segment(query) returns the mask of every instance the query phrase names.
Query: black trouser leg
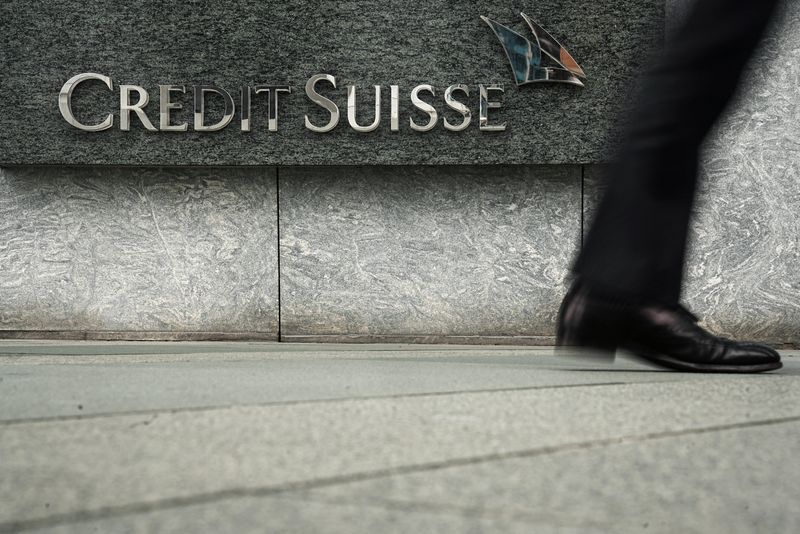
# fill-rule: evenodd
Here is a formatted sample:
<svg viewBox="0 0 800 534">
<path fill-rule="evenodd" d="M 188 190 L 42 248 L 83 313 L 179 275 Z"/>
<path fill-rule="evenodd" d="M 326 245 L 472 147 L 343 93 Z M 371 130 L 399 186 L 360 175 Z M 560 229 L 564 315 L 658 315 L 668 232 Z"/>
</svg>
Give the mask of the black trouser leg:
<svg viewBox="0 0 800 534">
<path fill-rule="evenodd" d="M 640 99 L 628 122 L 627 133 L 616 163 L 610 167 L 607 183 L 608 187 L 574 268 L 575 273 L 591 287 L 622 298 L 677 303 L 680 296 L 688 227 L 696 187 L 698 151 L 700 144 L 734 93 L 742 72 L 769 21 L 777 0 L 696 0 L 695 8 L 681 29 L 644 77 Z"/>
</svg>

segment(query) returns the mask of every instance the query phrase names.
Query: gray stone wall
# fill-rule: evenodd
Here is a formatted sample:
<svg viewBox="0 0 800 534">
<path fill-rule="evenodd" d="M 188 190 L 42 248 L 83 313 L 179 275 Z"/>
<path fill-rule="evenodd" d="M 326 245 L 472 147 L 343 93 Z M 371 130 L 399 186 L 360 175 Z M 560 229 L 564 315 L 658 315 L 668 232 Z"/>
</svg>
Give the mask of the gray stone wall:
<svg viewBox="0 0 800 534">
<path fill-rule="evenodd" d="M 800 344 L 800 159 L 800 33 L 800 3 L 787 1 L 776 16 L 775 25 L 750 65 L 740 94 L 707 142 L 702 162 L 703 179 L 697 207 L 697 220 L 692 237 L 692 254 L 687 266 L 686 299 L 696 308 L 702 311 L 710 328 L 727 335 L 768 340 L 777 344 Z"/>
<path fill-rule="evenodd" d="M 477 167 L 429 167 L 303 168 L 280 170 L 281 225 L 281 309 L 282 337 L 289 340 L 355 339 L 442 340 L 484 341 L 501 338 L 507 342 L 552 342 L 554 320 L 568 263 L 580 239 L 581 168 L 577 166 L 485 166 Z"/>
<path fill-rule="evenodd" d="M 44 164 L 161 165 L 218 165 L 507 164 L 583 163 L 601 160 L 605 145 L 615 134 L 613 122 L 632 74 L 645 58 L 642 49 L 662 37 L 663 0 L 546 0 L 534 2 L 511 0 L 348 1 L 266 0 L 230 0 L 222 2 L 152 2 L 148 0 L 64 0 L 57 2 L 6 0 L 0 4 L 0 70 L 0 165 Z M 158 84 L 217 85 L 231 93 L 238 108 L 233 124 L 216 133 L 147 131 L 134 116 L 130 131 L 119 130 L 119 84 L 141 85 L 151 96 L 146 111 L 151 122 L 158 126 Z M 500 42 L 479 16 L 486 15 L 533 39 L 519 11 L 528 12 L 566 46 L 589 76 L 585 88 L 564 85 L 515 87 L 511 69 Z M 461 133 L 444 130 L 441 122 L 429 133 L 411 131 L 409 119 L 424 123 L 427 116 L 411 107 L 409 92 L 417 84 L 433 84 L 436 97 L 423 96 L 454 124 L 461 120 L 443 104 L 443 90 L 451 84 L 468 84 L 470 97 L 462 97 L 474 116 L 471 125 Z M 113 92 L 99 81 L 83 83 L 75 91 L 75 113 L 84 124 L 99 124 L 109 112 L 114 114 L 114 128 L 99 132 L 80 131 L 63 120 L 58 108 L 58 91 L 69 78 L 87 71 L 112 77 Z M 251 132 L 240 131 L 239 88 L 266 84 L 289 85 L 293 93 L 280 95 L 277 132 L 267 131 L 266 95 L 253 95 Z M 327 134 L 314 133 L 303 126 L 306 113 L 315 124 L 326 124 L 329 115 L 306 98 L 303 85 L 312 76 L 321 72 L 337 77 L 337 89 L 322 84 L 319 90 L 337 103 L 342 114 L 337 129 Z M 478 130 L 478 88 L 480 84 L 504 83 L 503 108 L 492 113 L 492 121 L 509 125 L 503 134 Z M 373 116 L 374 84 L 382 86 L 382 125 L 372 133 L 357 133 L 348 126 L 346 85 L 356 86 L 360 124 L 369 124 Z M 400 86 L 400 132 L 389 131 L 389 84 Z M 193 124 L 191 93 L 173 95 L 184 108 L 173 112 L 173 122 Z M 207 99 L 212 123 L 221 116 L 221 97 Z"/>
<path fill-rule="evenodd" d="M 525 136 L 479 149 L 439 132 L 430 145 L 420 136 L 398 152 L 390 148 L 411 138 L 338 136 L 340 163 L 447 163 L 447 158 L 435 160 L 431 147 L 444 142 L 459 165 L 292 165 L 301 159 L 291 159 L 274 166 L 213 166 L 25 165 L 0 168 L 0 336 L 96 337 L 118 339 L 245 339 L 550 343 L 570 261 L 598 195 L 599 156 L 560 165 L 479 165 L 484 149 L 492 152 L 491 162 L 550 162 L 538 148 L 518 160 L 512 159 L 528 146 Z M 715 332 L 787 345 L 800 343 L 800 187 L 797 182 L 800 163 L 800 56 L 796 28 L 800 5 L 787 3 L 776 27 L 756 57 L 740 97 L 707 144 L 685 291 L 686 300 Z M 139 131 L 118 163 L 269 162 L 263 138 L 247 138 L 231 153 L 228 136 L 164 140 Z M 11 124 L 4 110 L 2 161 L 14 161 L 18 154 L 39 155 L 49 162 L 67 162 L 74 147 L 83 164 L 113 162 L 103 143 L 75 137 L 71 144 L 44 137 L 38 146 L 9 140 L 30 134 L 23 123 Z M 606 107 L 596 129 L 559 119 L 558 140 L 564 148 L 593 146 L 611 120 Z M 554 30 L 575 39 L 595 39 L 588 27 L 572 34 L 567 20 L 556 17 L 556 4 L 544 3 Z M 524 97 L 564 107 L 573 96 L 547 88 Z M 598 52 L 564 37 L 579 61 Z M 0 106 L 21 102 L 5 82 L 0 89 Z M 5 32 L 4 63 L 19 35 Z M 33 59 L 26 58 L 28 66 L 10 77 L 36 74 Z M 333 148 L 319 150 L 320 161 L 332 162 Z M 507 77 L 506 63 L 491 66 Z M 667 3 L 668 13 L 679 13 L 678 4 Z M 513 14 L 497 18 L 516 25 Z M 604 65 L 590 60 L 586 69 Z"/>
<path fill-rule="evenodd" d="M 1 234 L 6 242 L 0 249 L 0 337 L 39 336 L 127 339 L 216 339 L 241 338 L 344 341 L 425 341 L 551 343 L 555 317 L 571 255 L 581 239 L 581 166 L 393 166 L 367 167 L 197 168 L 105 167 L 17 167 L 0 170 Z"/>
<path fill-rule="evenodd" d="M 701 180 L 687 261 L 684 296 L 689 306 L 703 318 L 706 326 L 715 332 L 737 338 L 762 340 L 781 346 L 797 346 L 800 342 L 800 184 L 800 84 L 800 42 L 796 29 L 800 20 L 800 3 L 784 2 L 773 26 L 745 74 L 739 94 L 707 141 L 701 160 Z M 585 172 L 585 223 L 590 222 L 593 207 L 601 193 L 600 168 L 591 166 Z M 673 30 L 690 8 L 692 0 L 669 0 L 666 5 L 669 27 Z"/>
<path fill-rule="evenodd" d="M 21 167 L 0 169 L 0 329 L 8 335 L 150 339 L 239 337 L 276 339 L 278 331 L 277 185 L 275 168 L 225 168 Z"/>
</svg>

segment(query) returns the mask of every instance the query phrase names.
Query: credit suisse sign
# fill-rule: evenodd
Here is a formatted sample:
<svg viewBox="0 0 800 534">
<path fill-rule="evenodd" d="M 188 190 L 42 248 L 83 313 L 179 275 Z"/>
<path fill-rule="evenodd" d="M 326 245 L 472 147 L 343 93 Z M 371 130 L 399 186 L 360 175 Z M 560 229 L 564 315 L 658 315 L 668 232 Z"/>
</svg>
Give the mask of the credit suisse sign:
<svg viewBox="0 0 800 534">
<path fill-rule="evenodd" d="M 200 84 L 196 85 L 160 84 L 149 91 L 140 85 L 119 84 L 119 130 L 129 131 L 133 121 L 138 121 L 146 130 L 168 132 L 215 132 L 234 125 L 244 132 L 249 132 L 257 125 L 278 132 L 282 95 L 298 90 L 289 85 L 269 84 L 241 87 L 232 93 L 216 85 Z M 533 41 L 505 26 L 485 17 L 481 17 L 497 36 L 509 60 L 516 85 L 559 83 L 583 86 L 584 72 L 571 55 L 549 33 L 530 17 L 521 12 L 533 35 Z M 456 83 L 445 88 L 441 93 L 444 105 L 460 114 L 460 120 L 452 121 L 440 116 L 432 101 L 438 97 L 439 90 L 428 83 L 415 86 L 405 96 L 423 119 L 407 116 L 406 127 L 414 131 L 427 132 L 440 125 L 447 130 L 459 132 L 473 125 L 474 95 L 478 97 L 476 126 L 482 132 L 500 132 L 506 130 L 506 124 L 491 121 L 490 111 L 502 107 L 503 83 L 480 83 L 477 87 Z M 336 100 L 322 94 L 338 89 L 335 76 L 324 73 L 310 75 L 303 88 L 309 106 L 320 106 L 327 114 L 327 122 L 315 122 L 307 115 L 303 116 L 306 129 L 319 133 L 331 132 L 340 125 L 341 112 Z M 75 89 L 84 82 L 99 81 L 111 91 L 115 91 L 114 82 L 110 76 L 101 73 L 85 72 L 74 75 L 63 84 L 58 96 L 59 111 L 66 122 L 80 130 L 98 132 L 114 128 L 116 114 L 109 112 L 101 122 L 86 125 L 76 118 L 73 108 L 72 96 Z M 375 110 L 370 123 L 359 123 L 357 117 L 359 95 L 356 85 L 347 85 L 345 89 L 347 122 L 350 128 L 358 132 L 372 132 L 381 127 L 384 87 L 375 84 L 371 100 Z M 389 130 L 395 132 L 401 129 L 401 88 L 397 85 L 388 85 Z M 180 94 L 191 95 L 193 123 L 173 121 L 172 113 L 184 107 L 178 102 Z M 210 124 L 206 116 L 207 101 L 213 98 L 224 108 L 220 117 Z M 147 112 L 152 92 L 158 96 L 158 121 L 153 122 Z"/>
</svg>

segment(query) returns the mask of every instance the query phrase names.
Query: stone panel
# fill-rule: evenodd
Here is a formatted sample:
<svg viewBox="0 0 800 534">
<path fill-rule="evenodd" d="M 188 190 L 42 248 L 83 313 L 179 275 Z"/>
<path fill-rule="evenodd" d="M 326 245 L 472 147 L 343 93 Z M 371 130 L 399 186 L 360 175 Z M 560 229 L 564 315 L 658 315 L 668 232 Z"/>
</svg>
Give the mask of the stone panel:
<svg viewBox="0 0 800 534">
<path fill-rule="evenodd" d="M 799 225 L 794 214 L 800 212 L 800 197 L 790 189 L 795 176 L 790 169 L 775 172 L 769 180 L 761 180 L 774 164 L 764 160 L 771 155 L 763 154 L 745 164 L 733 160 L 742 153 L 710 150 L 704 158 L 703 175 L 691 229 L 683 292 L 685 301 L 711 331 L 739 339 L 752 339 L 780 345 L 800 345 L 800 254 L 798 245 Z M 600 167 L 591 166 L 586 171 L 584 220 L 587 231 L 604 188 L 600 180 Z M 750 179 L 741 177 L 751 172 Z"/>
<path fill-rule="evenodd" d="M 800 174 L 800 36 L 796 30 L 800 20 L 800 4 L 787 1 L 777 18 L 779 22 L 754 59 L 741 95 L 708 141 L 703 162 L 704 180 L 698 203 L 698 222 L 693 233 L 694 249 L 687 273 L 687 301 L 707 312 L 709 324 L 720 332 L 741 337 L 762 339 L 776 343 L 800 344 L 800 187 L 797 180 Z"/>
<path fill-rule="evenodd" d="M 146 332 L 163 332 L 159 337 L 188 332 L 223 333 L 247 332 L 260 337 L 277 337 L 278 324 L 276 178 L 274 168 L 225 168 L 17 167 L 0 170 L 0 237 L 0 335 L 12 335 L 13 331 L 40 331 L 121 332 L 120 337 L 144 337 Z"/>
<path fill-rule="evenodd" d="M 600 160 L 617 109 L 637 67 L 648 57 L 642 50 L 662 37 L 664 7 L 662 0 L 558 0 L 526 1 L 450 0 L 375 2 L 324 2 L 256 0 L 217 2 L 172 2 L 85 0 L 42 2 L 8 0 L 0 3 L 0 164 L 73 164 L 200 165 L 585 163 Z M 71 76 L 84 72 L 98 72 L 112 77 L 114 92 L 97 81 L 77 87 L 75 111 L 86 124 L 95 124 L 119 106 L 119 84 L 140 84 L 151 93 L 147 114 L 158 125 L 158 84 L 217 84 L 238 97 L 241 85 L 288 84 L 293 94 L 281 95 L 278 132 L 267 132 L 264 94 L 253 98 L 253 131 L 240 132 L 238 115 L 227 129 L 213 133 L 148 132 L 134 116 L 130 132 L 119 131 L 119 111 L 112 130 L 85 133 L 67 124 L 58 111 L 58 90 Z M 479 15 L 486 15 L 533 39 L 519 12 L 526 10 L 565 45 L 589 76 L 584 90 L 565 85 L 515 87 L 504 49 Z M 427 134 L 409 130 L 409 117 L 424 121 L 410 105 L 409 90 L 422 82 L 438 88 L 434 106 L 443 114 L 442 92 L 449 84 L 469 84 L 473 124 L 459 133 L 444 130 L 441 125 Z M 302 94 L 305 81 L 317 72 L 336 75 L 339 89 L 320 89 L 336 101 L 343 112 L 339 127 L 330 134 L 315 134 L 303 127 L 306 112 L 319 125 L 328 118 Z M 501 133 L 480 132 L 477 127 L 478 83 L 505 83 L 504 105 L 493 120 L 508 122 L 508 130 Z M 383 122 L 379 131 L 358 134 L 347 125 L 345 85 L 357 86 L 361 124 L 370 123 L 374 83 L 383 86 Z M 401 86 L 401 131 L 388 131 L 389 84 Z M 185 108 L 174 112 L 174 122 L 192 122 L 191 95 L 174 95 Z M 209 98 L 210 113 L 218 118 L 220 98 Z"/>
<path fill-rule="evenodd" d="M 800 189 L 797 178 L 800 174 L 800 70 L 800 38 L 794 29 L 800 21 L 800 4 L 787 2 L 777 17 L 778 23 L 757 53 L 748 71 L 740 94 L 707 141 L 701 164 L 701 182 L 692 230 L 684 291 L 684 299 L 712 331 L 735 338 L 760 340 L 778 345 L 800 345 Z M 586 221 L 590 220 L 599 191 L 596 167 L 586 167 Z"/>
<path fill-rule="evenodd" d="M 431 167 L 297 168 L 280 170 L 282 334 L 284 339 L 335 339 L 353 336 L 366 339 L 415 338 L 427 340 L 475 336 L 504 339 L 547 337 L 543 342 L 552 342 L 557 307 L 564 290 L 563 280 L 580 234 L 580 166 L 481 166 L 477 167 Z"/>
</svg>

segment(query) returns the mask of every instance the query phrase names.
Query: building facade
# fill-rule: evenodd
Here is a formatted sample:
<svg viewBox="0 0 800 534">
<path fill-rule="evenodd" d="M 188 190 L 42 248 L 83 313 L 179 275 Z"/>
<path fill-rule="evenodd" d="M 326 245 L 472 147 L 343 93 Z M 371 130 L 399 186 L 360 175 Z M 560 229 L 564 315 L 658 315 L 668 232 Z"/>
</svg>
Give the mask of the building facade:
<svg viewBox="0 0 800 534">
<path fill-rule="evenodd" d="M 638 73 L 686 6 L 676 1 L 642 0 L 519 2 L 284 2 L 237 0 L 217 4 L 79 1 L 54 3 L 5 2 L 2 9 L 0 129 L 0 336 L 120 339 L 255 339 L 301 341 L 400 341 L 547 344 L 553 341 L 556 314 L 570 265 L 601 190 L 600 175 L 622 128 L 617 121 L 635 87 Z M 750 70 L 746 88 L 708 143 L 685 292 L 687 302 L 715 332 L 787 346 L 800 343 L 800 189 L 797 182 L 800 55 L 796 33 L 789 30 L 800 9 L 788 3 Z M 575 84 L 567 56 L 547 52 L 556 39 L 583 72 Z M 516 32 L 506 44 L 482 15 Z M 515 83 L 521 67 L 532 83 Z M 542 26 L 531 26 L 519 13 L 525 13 Z M 514 50 L 530 56 L 522 65 Z"/>
</svg>

